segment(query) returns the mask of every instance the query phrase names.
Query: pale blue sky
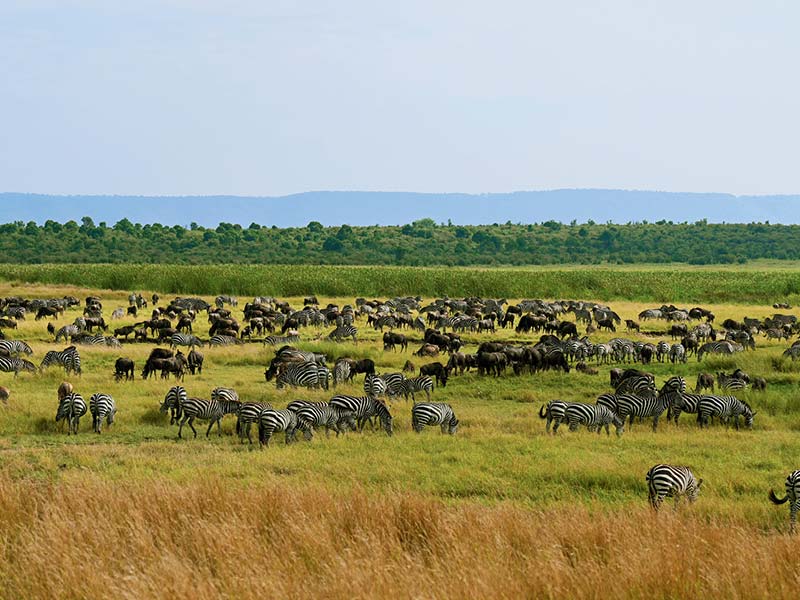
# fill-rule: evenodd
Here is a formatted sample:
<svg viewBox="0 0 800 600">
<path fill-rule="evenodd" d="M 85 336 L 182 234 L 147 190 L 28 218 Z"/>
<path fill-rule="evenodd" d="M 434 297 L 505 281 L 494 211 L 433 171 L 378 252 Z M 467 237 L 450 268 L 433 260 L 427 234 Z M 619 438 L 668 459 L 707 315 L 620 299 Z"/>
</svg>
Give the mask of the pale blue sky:
<svg viewBox="0 0 800 600">
<path fill-rule="evenodd" d="M 61 193 L 278 195 L 309 190 L 397 190 L 468 193 L 586 187 L 759 194 L 800 192 L 796 147 L 800 132 L 797 61 L 800 56 L 800 4 L 784 2 L 629 2 L 291 2 L 190 0 L 118 2 L 111 0 L 3 0 L 0 4 L 0 191 Z"/>
</svg>

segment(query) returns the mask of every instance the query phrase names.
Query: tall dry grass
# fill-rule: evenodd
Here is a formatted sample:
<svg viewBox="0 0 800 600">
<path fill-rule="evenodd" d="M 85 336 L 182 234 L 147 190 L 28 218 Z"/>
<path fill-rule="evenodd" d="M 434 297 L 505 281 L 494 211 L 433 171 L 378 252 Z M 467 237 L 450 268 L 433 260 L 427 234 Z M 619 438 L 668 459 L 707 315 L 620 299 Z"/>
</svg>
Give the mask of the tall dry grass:
<svg viewBox="0 0 800 600">
<path fill-rule="evenodd" d="M 259 598 L 296 597 L 356 598 L 535 597 L 715 597 L 720 598 L 797 597 L 797 538 L 763 532 L 734 522 L 709 522 L 692 515 L 691 508 L 676 514 L 664 509 L 657 517 L 645 509 L 616 513 L 588 508 L 531 510 L 507 503 L 489 507 L 474 503 L 449 504 L 411 494 L 372 495 L 356 490 L 341 495 L 313 486 L 290 490 L 277 480 L 246 488 L 211 478 L 198 484 L 180 485 L 162 480 L 117 485 L 85 474 L 79 481 L 66 478 L 58 482 L 0 479 L 0 540 L 4 552 L 0 564 L 0 594 L 6 598 Z"/>
</svg>

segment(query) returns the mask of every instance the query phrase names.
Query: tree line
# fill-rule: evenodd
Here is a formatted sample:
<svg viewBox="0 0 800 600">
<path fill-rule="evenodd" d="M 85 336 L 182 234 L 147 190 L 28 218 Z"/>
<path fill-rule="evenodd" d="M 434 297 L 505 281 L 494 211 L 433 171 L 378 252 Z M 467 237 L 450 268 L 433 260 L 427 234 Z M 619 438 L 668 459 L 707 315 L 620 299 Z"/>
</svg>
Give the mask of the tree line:
<svg viewBox="0 0 800 600">
<path fill-rule="evenodd" d="M 534 224 L 498 224 L 467 226 L 437 223 L 428 218 L 400 226 L 326 227 L 314 220 L 304 227 L 280 228 L 252 223 L 248 227 L 224 222 L 211 229 L 192 223 L 189 227 L 131 223 L 127 218 L 110 226 L 85 217 L 79 222 L 13 222 L 0 225 L 0 263 L 155 263 L 206 264 L 221 263 L 468 266 L 475 265 L 618 264 L 651 263 L 728 264 L 758 259 L 800 260 L 800 226 L 763 223 L 736 224 L 678 223 L 668 221 L 615 224 L 546 222 Z"/>
</svg>

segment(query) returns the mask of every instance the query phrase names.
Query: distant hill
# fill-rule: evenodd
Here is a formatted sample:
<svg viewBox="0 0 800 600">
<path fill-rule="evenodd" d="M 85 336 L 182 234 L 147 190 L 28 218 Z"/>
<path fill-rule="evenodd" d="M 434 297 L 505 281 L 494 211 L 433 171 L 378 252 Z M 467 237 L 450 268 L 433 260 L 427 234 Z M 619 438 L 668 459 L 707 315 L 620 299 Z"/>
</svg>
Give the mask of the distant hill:
<svg viewBox="0 0 800 600">
<path fill-rule="evenodd" d="M 553 221 L 564 223 L 650 221 L 694 222 L 705 219 L 711 223 L 739 223 L 762 222 L 800 224 L 800 195 L 774 196 L 737 196 L 726 194 L 710 194 L 588 189 L 563 190 L 481 194 L 437 194 L 402 192 L 320 191 L 277 197 L 200 196 L 151 197 L 147 196 L 63 196 L 17 193 L 0 193 L 0 222 L 31 221 L 41 224 L 48 220 L 63 222 L 89 216 L 97 223 L 104 222 L 112 225 L 125 217 L 133 222 L 188 226 L 193 223 L 208 227 L 224 222 L 248 225 L 252 222 L 265 226 L 300 227 L 314 220 L 324 225 L 402 225 L 427 217 L 438 223 L 469 225 L 500 223 L 538 223 Z"/>
</svg>

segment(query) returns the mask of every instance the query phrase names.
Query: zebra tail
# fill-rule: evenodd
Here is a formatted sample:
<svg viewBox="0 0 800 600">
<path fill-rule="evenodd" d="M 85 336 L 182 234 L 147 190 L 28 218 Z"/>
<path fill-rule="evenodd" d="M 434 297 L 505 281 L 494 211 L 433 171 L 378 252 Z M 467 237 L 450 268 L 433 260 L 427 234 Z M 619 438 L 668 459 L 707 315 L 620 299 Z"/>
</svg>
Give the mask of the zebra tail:
<svg viewBox="0 0 800 600">
<path fill-rule="evenodd" d="M 542 405 L 540 408 L 539 413 L 539 417 L 542 419 L 546 419 L 547 415 L 546 413 L 546 409 L 545 405 Z"/>
<path fill-rule="evenodd" d="M 771 502 L 777 505 L 783 504 L 783 503 L 787 502 L 789 498 L 788 493 L 783 499 L 779 499 L 776 495 L 773 489 L 770 489 L 769 494 L 769 498 Z"/>
</svg>

